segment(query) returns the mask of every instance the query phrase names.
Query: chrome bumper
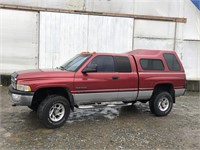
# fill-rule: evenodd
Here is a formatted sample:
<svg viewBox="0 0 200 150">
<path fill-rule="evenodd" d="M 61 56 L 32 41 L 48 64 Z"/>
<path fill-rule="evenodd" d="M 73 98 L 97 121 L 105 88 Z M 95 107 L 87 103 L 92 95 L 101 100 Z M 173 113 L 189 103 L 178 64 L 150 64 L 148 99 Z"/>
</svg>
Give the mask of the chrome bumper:
<svg viewBox="0 0 200 150">
<path fill-rule="evenodd" d="M 18 105 L 21 106 L 31 106 L 34 93 L 32 92 L 23 92 L 15 90 L 10 86 L 9 89 L 9 94 L 11 97 L 11 101 L 12 101 L 14 106 Z"/>
<path fill-rule="evenodd" d="M 33 96 L 22 95 L 16 94 L 11 94 L 13 93 L 10 94 L 11 98 L 12 101 L 14 106 L 16 105 L 25 106 L 31 106 L 32 101 L 33 97 Z"/>
</svg>

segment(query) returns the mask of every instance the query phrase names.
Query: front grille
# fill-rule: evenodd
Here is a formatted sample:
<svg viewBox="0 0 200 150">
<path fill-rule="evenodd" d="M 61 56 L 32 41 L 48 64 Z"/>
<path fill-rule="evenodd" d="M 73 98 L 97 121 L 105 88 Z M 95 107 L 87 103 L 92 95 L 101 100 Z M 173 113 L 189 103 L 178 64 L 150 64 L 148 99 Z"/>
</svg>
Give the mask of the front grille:
<svg viewBox="0 0 200 150">
<path fill-rule="evenodd" d="M 17 80 L 16 76 L 17 78 L 17 73 L 13 73 L 11 76 L 11 84 L 14 89 L 18 88 L 16 87 L 17 85 Z"/>
<path fill-rule="evenodd" d="M 14 89 L 16 89 L 16 83 L 15 79 L 12 79 L 11 77 L 11 84 Z"/>
</svg>

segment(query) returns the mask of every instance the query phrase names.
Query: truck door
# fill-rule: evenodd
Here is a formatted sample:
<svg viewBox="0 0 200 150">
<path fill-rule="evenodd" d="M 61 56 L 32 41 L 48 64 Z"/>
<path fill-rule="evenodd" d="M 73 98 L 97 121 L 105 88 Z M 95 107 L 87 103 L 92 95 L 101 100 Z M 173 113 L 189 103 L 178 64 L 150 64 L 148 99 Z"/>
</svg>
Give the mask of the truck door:
<svg viewBox="0 0 200 150">
<path fill-rule="evenodd" d="M 118 73 L 119 79 L 119 83 L 118 87 L 119 87 L 118 99 L 121 99 L 121 101 L 132 101 L 136 100 L 138 91 L 138 76 L 136 68 L 135 62 L 132 56 L 115 56 L 114 59 L 116 63 L 116 69 Z"/>
<path fill-rule="evenodd" d="M 80 69 L 75 75 L 74 83 L 75 91 L 76 89 L 75 94 L 73 94 L 75 102 L 75 103 L 79 104 L 90 103 L 108 101 L 116 101 L 118 97 L 118 92 L 120 83 L 119 79 L 119 75 L 117 71 L 116 73 L 115 70 L 114 60 L 113 56 L 107 55 L 97 55 L 97 56 L 93 58 L 85 68 L 89 68 L 91 72 L 82 73 L 83 70 Z M 91 67 L 93 70 L 95 65 L 96 67 L 94 72 L 91 71 Z"/>
</svg>

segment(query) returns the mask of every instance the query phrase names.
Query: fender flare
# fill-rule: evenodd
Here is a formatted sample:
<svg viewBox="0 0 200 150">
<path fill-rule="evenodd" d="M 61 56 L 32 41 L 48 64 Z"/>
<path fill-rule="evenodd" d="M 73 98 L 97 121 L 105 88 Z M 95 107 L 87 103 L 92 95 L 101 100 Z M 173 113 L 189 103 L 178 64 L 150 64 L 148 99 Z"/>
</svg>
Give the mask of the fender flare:
<svg viewBox="0 0 200 150">
<path fill-rule="evenodd" d="M 67 92 L 70 104 L 70 107 L 73 112 L 74 110 L 74 100 L 73 96 L 70 91 L 66 90 L 66 92 Z"/>
</svg>

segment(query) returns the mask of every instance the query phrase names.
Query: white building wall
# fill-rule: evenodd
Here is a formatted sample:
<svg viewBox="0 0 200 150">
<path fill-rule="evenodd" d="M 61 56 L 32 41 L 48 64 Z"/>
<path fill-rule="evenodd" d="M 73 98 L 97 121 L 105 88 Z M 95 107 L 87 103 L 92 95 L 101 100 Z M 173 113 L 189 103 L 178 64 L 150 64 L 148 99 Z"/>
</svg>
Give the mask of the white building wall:
<svg viewBox="0 0 200 150">
<path fill-rule="evenodd" d="M 0 3 L 4 4 L 19 5 L 32 6 L 37 7 L 54 8 L 58 8 L 72 10 L 81 10 L 83 9 L 85 5 L 84 4 L 84 0 L 0 0 Z"/>
<path fill-rule="evenodd" d="M 128 18 L 112 17 L 95 16 L 74 14 L 54 13 L 50 12 L 40 12 L 40 45 L 39 68 L 54 68 L 59 66 L 75 55 L 79 53 L 84 51 L 97 52 L 123 52 L 128 51 L 132 49 L 133 19 Z"/>
<path fill-rule="evenodd" d="M 88 36 L 88 50 L 90 51 L 103 52 L 108 52 L 106 53 L 112 52 L 117 53 L 130 51 L 132 48 L 133 27 L 133 25 L 134 19 L 128 18 L 114 17 L 94 16 L 89 16 L 88 21 L 89 21 L 88 30 L 89 35 Z"/>
<path fill-rule="evenodd" d="M 180 57 L 185 69 L 187 78 L 189 80 L 200 80 L 200 33 L 200 13 L 198 9 L 192 4 L 191 0 L 164 0 L 160 1 L 156 0 L 109 0 L 111 1 L 103 0 L 86 0 L 86 10 L 91 11 L 111 12 L 116 13 L 124 13 L 144 15 L 162 16 L 175 17 L 183 17 L 187 18 L 187 23 L 177 23 L 176 44 L 175 49 Z M 174 44 L 174 39 L 175 23 L 171 23 L 165 22 L 155 21 L 135 20 L 134 33 L 133 48 L 135 49 L 139 48 L 150 49 L 164 49 L 173 50 Z"/>
<path fill-rule="evenodd" d="M 183 63 L 185 70 L 187 79 L 190 80 L 200 80 L 200 41 L 189 41 L 183 40 L 185 41 L 178 41 L 176 47 L 177 50 L 176 50 Z"/>
<path fill-rule="evenodd" d="M 27 69 L 34 69 L 38 67 L 38 12 L 22 11 L 10 10 L 0 9 L 0 74 L 9 74 L 15 71 Z"/>
<path fill-rule="evenodd" d="M 91 11 L 109 12 L 118 13 L 122 13 L 146 15 L 160 16 L 179 17 L 183 17 L 184 15 L 184 6 L 185 0 L 86 0 L 86 10 Z"/>
<path fill-rule="evenodd" d="M 59 52 L 63 50 L 64 52 L 68 51 L 68 55 L 67 58 L 84 49 L 92 51 L 100 51 L 119 52 L 123 51 L 122 49 L 134 48 L 161 49 L 166 49 L 173 50 L 174 44 L 174 35 L 175 23 L 155 21 L 135 20 L 133 25 L 126 22 L 117 23 L 113 24 L 114 28 L 110 28 L 112 24 L 108 24 L 105 18 L 97 19 L 92 24 L 93 19 L 89 19 L 87 23 L 84 23 L 85 27 L 95 24 L 94 28 L 90 27 L 91 31 L 86 34 L 83 30 L 80 38 L 76 32 L 74 35 L 75 29 L 80 29 L 80 25 L 69 25 L 72 30 L 66 27 L 62 27 L 65 32 L 59 31 L 56 29 L 58 26 L 60 18 L 56 17 L 54 18 L 50 16 L 49 20 L 45 19 L 46 26 L 41 27 L 41 30 L 45 29 L 45 36 L 41 33 L 41 37 L 45 37 L 45 39 L 41 39 L 40 49 L 43 49 L 46 44 L 45 51 L 48 51 L 49 47 L 54 47 Z M 192 4 L 191 0 L 164 0 L 160 1 L 156 0 L 58 0 L 42 0 L 44 1 L 36 0 L 0 0 L 0 3 L 9 4 L 23 5 L 65 9 L 95 11 L 103 12 L 122 13 L 159 16 L 178 17 L 183 17 L 187 18 L 187 23 L 177 23 L 176 45 L 175 49 L 182 61 L 186 71 L 187 79 L 190 80 L 200 80 L 200 39 L 200 13 L 196 7 Z M 120 36 L 114 36 L 115 34 L 108 34 L 117 30 L 118 30 L 119 26 L 127 26 L 134 29 L 134 34 L 130 41 L 129 39 L 126 44 Z M 56 52 L 53 56 L 49 51 L 44 60 L 40 60 L 40 66 L 46 66 L 44 62 L 51 57 L 48 64 L 52 63 L 51 65 L 47 65 L 47 67 L 55 66 L 63 62 L 65 58 Z M 131 29 L 126 32 L 124 27 L 123 29 L 126 37 L 130 37 L 132 33 Z M 55 32 L 54 35 L 58 37 L 59 41 L 53 37 L 50 32 Z M 40 58 L 45 55 L 41 50 Z M 55 18 L 58 25 L 53 25 Z M 71 17 L 69 21 L 76 24 Z M 123 41 L 121 47 L 120 46 L 118 41 Z M 84 43 L 87 38 L 86 45 L 81 42 L 81 39 Z M 76 42 L 80 43 L 79 45 L 82 49 L 77 46 Z M 102 26 L 97 23 L 102 22 Z M 65 37 L 61 34 L 66 33 Z M 50 36 L 50 40 L 46 37 Z M 86 35 L 86 39 L 82 37 Z M 67 17 L 66 19 L 64 19 L 67 23 Z M 49 45 L 46 43 L 52 43 Z M 131 40 L 133 43 L 130 44 Z M 111 38 L 111 40 L 106 40 Z M 103 32 L 96 32 L 101 31 Z"/>
<path fill-rule="evenodd" d="M 137 20 L 135 21 L 134 34 L 134 49 L 154 49 L 169 50 L 173 50 L 174 42 L 175 23 L 173 22 L 169 22 L 153 21 L 141 20 Z"/>
<path fill-rule="evenodd" d="M 187 23 L 182 25 L 182 26 L 179 25 L 180 28 L 179 29 L 178 33 L 182 39 L 177 41 L 176 50 L 179 55 L 180 56 L 184 66 L 186 73 L 187 79 L 190 80 L 200 80 L 200 35 L 200 11 L 194 6 L 190 0 L 186 0 L 185 2 L 184 13 L 184 17 L 188 18 L 187 19 Z"/>
<path fill-rule="evenodd" d="M 64 63 L 66 61 L 82 51 L 86 51 L 87 49 L 87 44 L 88 34 L 87 30 L 88 26 L 88 16 L 86 15 L 79 15 L 71 14 L 59 13 L 41 12 L 40 15 L 40 44 L 39 63 L 39 67 L 42 68 L 53 68 L 58 67 Z"/>
</svg>

